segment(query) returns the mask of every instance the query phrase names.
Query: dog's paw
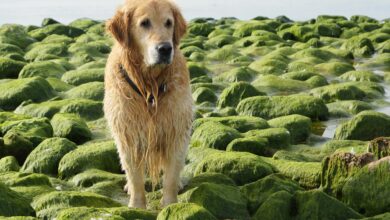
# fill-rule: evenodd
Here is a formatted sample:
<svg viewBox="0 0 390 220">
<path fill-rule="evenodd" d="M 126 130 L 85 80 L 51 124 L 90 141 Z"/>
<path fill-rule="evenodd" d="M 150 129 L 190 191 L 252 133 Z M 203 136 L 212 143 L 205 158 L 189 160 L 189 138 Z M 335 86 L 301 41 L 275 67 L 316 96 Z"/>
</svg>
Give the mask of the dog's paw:
<svg viewBox="0 0 390 220">
<path fill-rule="evenodd" d="M 127 194 L 128 192 L 128 184 L 126 183 L 123 188 L 123 189 Z"/>
</svg>

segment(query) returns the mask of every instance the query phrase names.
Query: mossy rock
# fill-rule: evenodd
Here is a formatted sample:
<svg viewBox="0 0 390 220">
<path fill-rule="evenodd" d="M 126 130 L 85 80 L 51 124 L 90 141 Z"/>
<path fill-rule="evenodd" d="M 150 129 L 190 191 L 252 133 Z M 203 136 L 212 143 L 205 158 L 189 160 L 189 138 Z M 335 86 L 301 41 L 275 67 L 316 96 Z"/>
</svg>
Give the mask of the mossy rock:
<svg viewBox="0 0 390 220">
<path fill-rule="evenodd" d="M 7 78 L 17 78 L 19 73 L 25 65 L 25 63 L 23 62 L 11 59 L 10 58 L 0 57 L 0 79 Z"/>
<path fill-rule="evenodd" d="M 329 141 L 322 145 L 321 148 L 321 154 L 328 155 L 330 155 L 341 149 L 349 149 L 349 151 L 353 151 L 355 149 L 364 148 L 362 149 L 367 149 L 368 145 L 368 142 L 364 141 L 354 140 L 329 140 Z"/>
<path fill-rule="evenodd" d="M 278 34 L 282 39 L 287 40 L 291 40 L 305 42 L 313 38 L 319 38 L 319 36 L 312 27 L 305 25 L 294 24 L 292 26 L 279 31 Z"/>
<path fill-rule="evenodd" d="M 313 59 L 317 61 L 318 62 L 326 62 L 332 60 L 343 60 L 343 58 L 331 52 L 331 51 L 318 48 L 306 48 L 308 49 L 299 50 L 301 51 L 295 53 L 290 57 L 297 59 Z"/>
<path fill-rule="evenodd" d="M 191 142 L 193 146 L 213 148 L 222 150 L 226 149 L 227 145 L 233 140 L 237 138 L 241 137 L 241 135 L 238 131 L 233 128 L 227 126 L 215 121 L 207 121 L 209 122 L 202 123 L 194 132 L 191 138 Z"/>
<path fill-rule="evenodd" d="M 293 219 L 290 215 L 291 205 L 293 197 L 293 195 L 285 190 L 280 190 L 268 196 L 262 204 L 257 210 L 255 214 L 253 215 L 253 219 L 276 220 L 280 220 Z"/>
<path fill-rule="evenodd" d="M 65 92 L 75 87 L 72 87 L 74 86 L 68 84 L 57 78 L 55 78 L 49 77 L 51 78 L 46 78 L 47 81 L 55 91 L 60 92 Z M 81 96 L 85 94 L 80 94 Z"/>
<path fill-rule="evenodd" d="M 32 77 L 34 78 L 19 79 L 11 80 L 4 83 L 0 83 L 0 91 L 2 91 L 0 95 L 0 108 L 7 110 L 13 110 L 20 105 L 23 101 L 30 100 L 37 102 L 43 101 L 53 97 L 54 95 L 54 90 L 47 81 L 42 78 L 38 77 Z"/>
<path fill-rule="evenodd" d="M 210 121 L 217 122 L 237 130 L 237 131 L 241 132 L 245 132 L 251 130 L 258 129 L 262 129 L 269 128 L 269 126 L 267 122 L 263 119 L 257 117 L 245 116 L 228 116 L 226 117 L 213 117 L 198 119 L 193 122 L 193 129 L 195 130 L 200 126 L 205 123 Z"/>
<path fill-rule="evenodd" d="M 208 88 L 204 87 L 200 87 L 195 90 L 192 95 L 193 98 L 196 103 L 209 102 L 213 103 L 216 102 L 217 98 L 217 97 L 214 92 L 214 91 Z"/>
<path fill-rule="evenodd" d="M 230 107 L 236 107 L 239 102 L 243 99 L 254 96 L 264 95 L 265 94 L 259 91 L 250 84 L 245 82 L 238 82 L 230 84 L 230 86 L 224 89 L 219 97 L 218 102 L 217 104 L 219 108 Z"/>
<path fill-rule="evenodd" d="M 14 156 L 7 156 L 0 159 L 0 173 L 4 172 L 15 171 L 19 171 L 20 167 L 18 163 L 18 162 Z"/>
<path fill-rule="evenodd" d="M 242 185 L 259 179 L 272 173 L 273 173 L 273 167 L 261 158 L 257 156 L 250 153 L 242 152 L 221 152 L 218 153 L 207 155 L 202 159 L 196 167 L 195 172 L 195 176 L 203 173 L 212 172 L 221 173 L 229 177 L 234 180 L 237 185 Z"/>
<path fill-rule="evenodd" d="M 206 57 L 211 60 L 215 61 L 228 62 L 231 60 L 232 60 L 241 55 L 238 50 L 237 48 L 232 45 L 225 45 L 224 47 L 211 51 L 213 52 L 208 53 Z"/>
<path fill-rule="evenodd" d="M 275 170 L 297 182 L 298 182 L 301 187 L 308 189 L 319 188 L 321 181 L 321 163 L 317 162 L 300 162 L 284 160 L 274 159 L 262 157 L 263 160 L 275 167 Z"/>
<path fill-rule="evenodd" d="M 344 101 L 338 101 L 327 104 L 327 107 L 329 111 L 331 116 L 338 117 L 346 117 L 355 115 L 363 111 L 367 110 L 371 110 L 374 108 L 368 103 L 363 101 L 353 100 L 348 100 Z"/>
<path fill-rule="evenodd" d="M 380 54 L 372 58 L 366 62 L 362 64 L 361 63 L 358 67 L 364 70 L 375 70 L 390 71 L 390 68 L 388 64 L 390 61 L 390 54 L 388 53 L 382 53 L 384 54 Z"/>
<path fill-rule="evenodd" d="M 331 102 L 341 100 L 361 100 L 366 97 L 366 95 L 365 91 L 362 91 L 359 87 L 354 85 L 355 84 L 347 83 L 340 83 L 338 84 L 334 84 L 316 88 L 311 90 L 310 94 L 314 96 L 322 99 L 326 102 Z"/>
<path fill-rule="evenodd" d="M 389 144 L 390 138 L 386 137 L 380 137 L 370 141 L 370 143 L 368 146 L 368 152 L 373 153 L 376 159 L 380 159 L 385 157 L 390 156 L 390 142 Z"/>
<path fill-rule="evenodd" d="M 389 180 L 390 176 L 388 171 L 390 167 L 389 164 L 389 157 L 385 157 L 379 161 L 376 161 L 363 168 L 347 180 L 342 190 L 342 201 L 360 213 L 369 216 L 380 214 L 385 212 L 389 212 L 390 203 L 389 196 L 389 192 L 386 187 Z"/>
<path fill-rule="evenodd" d="M 0 205 L 1 203 L 0 210 L 0 215 L 3 216 L 35 216 L 35 212 L 34 210 L 30 205 L 23 196 L 12 190 L 6 186 L 2 183 L 0 183 Z"/>
<path fill-rule="evenodd" d="M 203 173 L 196 176 L 190 179 L 183 189 L 182 191 L 184 192 L 188 190 L 196 187 L 203 183 L 207 183 L 222 184 L 226 185 L 235 186 L 235 182 L 230 178 L 223 174 L 219 173 L 214 173 L 210 172 L 208 173 Z"/>
<path fill-rule="evenodd" d="M 324 75 L 335 76 L 339 76 L 347 72 L 356 70 L 355 69 L 351 64 L 344 62 L 334 61 L 330 61 L 332 62 L 328 62 L 315 65 L 315 69 L 319 72 Z"/>
<path fill-rule="evenodd" d="M 337 24 L 333 23 L 319 23 L 315 25 L 315 29 L 314 29 L 320 36 L 333 37 L 337 38 L 341 35 L 342 31 L 341 27 Z"/>
<path fill-rule="evenodd" d="M 250 137 L 238 138 L 230 142 L 226 149 L 226 151 L 227 151 L 247 152 L 252 153 L 258 155 L 265 156 L 269 156 L 273 154 L 274 150 L 270 145 L 267 138 L 266 138 L 254 136 Z"/>
<path fill-rule="evenodd" d="M 161 211 L 157 217 L 158 220 L 174 219 L 181 220 L 216 220 L 217 218 L 212 215 L 208 210 L 194 203 L 179 203 L 177 204 L 173 204 L 166 207 Z"/>
<path fill-rule="evenodd" d="M 242 81 L 250 82 L 254 77 L 257 73 L 253 70 L 247 67 L 237 67 L 239 68 L 234 68 L 226 72 L 220 74 L 213 78 L 213 81 L 218 82 L 223 82 L 232 83 Z"/>
<path fill-rule="evenodd" d="M 67 179 L 71 177 L 88 169 L 99 169 L 115 173 L 120 173 L 120 164 L 115 145 L 111 142 L 103 142 L 99 143 L 94 143 L 81 146 L 62 157 L 59 164 L 58 171 L 59 177 Z"/>
<path fill-rule="evenodd" d="M 247 115 L 270 119 L 278 117 L 283 116 L 294 114 L 298 114 L 309 117 L 314 120 L 323 120 L 327 119 L 329 113 L 327 108 L 325 104 L 322 99 L 316 98 L 311 96 L 301 95 L 293 95 L 289 96 L 271 96 L 273 97 L 260 96 L 252 97 L 244 99 L 239 103 L 236 109 L 240 115 Z"/>
<path fill-rule="evenodd" d="M 25 48 L 32 43 L 36 42 L 36 40 L 32 38 L 27 34 L 26 29 L 24 26 L 15 24 L 3 24 L 0 28 L 0 35 L 1 37 L 0 42 L 13 44 L 23 49 Z"/>
<path fill-rule="evenodd" d="M 75 20 L 70 23 L 69 22 L 69 26 L 84 30 L 85 31 L 92 26 L 97 24 L 100 22 L 87 18 L 80 18 Z"/>
<path fill-rule="evenodd" d="M 70 182 L 74 184 L 76 186 L 86 188 L 90 187 L 96 184 L 97 183 L 111 181 L 116 182 L 120 182 L 124 184 L 125 184 L 126 180 L 125 175 L 121 174 L 118 174 L 105 171 L 96 169 L 89 169 L 79 174 L 78 174 L 71 178 Z"/>
<path fill-rule="evenodd" d="M 2 173 L 1 177 L 0 178 L 0 182 L 1 182 L 10 187 L 16 187 L 20 186 L 24 187 L 31 186 L 46 186 L 50 187 L 52 186 L 48 177 L 48 176 L 42 174 L 28 173 L 10 172 L 6 172 L 8 173 Z"/>
<path fill-rule="evenodd" d="M 354 56 L 359 57 L 368 57 L 374 54 L 375 50 L 371 40 L 367 38 L 358 35 L 350 38 L 346 41 L 345 41 L 341 47 L 341 49 L 345 49 L 348 50 L 354 54 Z"/>
<path fill-rule="evenodd" d="M 246 200 L 241 194 L 237 187 L 220 184 L 208 183 L 203 183 L 198 186 L 188 191 L 180 196 L 180 200 L 186 202 L 194 203 L 200 206 L 204 207 L 212 214 L 216 217 L 222 219 L 249 219 L 249 214 L 246 208 Z"/>
<path fill-rule="evenodd" d="M 310 88 L 310 85 L 305 82 L 296 80 L 289 79 L 285 79 L 278 76 L 270 75 L 263 75 L 265 76 L 260 76 L 254 81 L 252 83 L 258 90 L 263 91 L 269 93 L 277 93 L 279 92 L 284 93 L 288 93 L 301 91 L 306 90 Z"/>
<path fill-rule="evenodd" d="M 24 57 L 26 60 L 31 61 L 37 60 L 42 54 L 46 55 L 59 56 L 59 57 L 67 55 L 67 46 L 66 44 L 61 42 L 62 43 L 36 43 L 30 46 Z"/>
<path fill-rule="evenodd" d="M 74 41 L 72 38 L 62 35 L 58 35 L 54 34 L 52 35 L 51 35 L 42 40 L 41 43 L 47 43 L 45 44 L 54 43 L 62 43 L 68 45 Z M 34 45 L 33 48 L 35 45 L 34 43 Z"/>
<path fill-rule="evenodd" d="M 20 71 L 19 78 L 23 78 L 34 77 L 39 76 L 45 78 L 50 77 L 59 78 L 63 75 L 62 74 L 66 72 L 66 69 L 61 65 L 52 61 L 41 61 L 37 62 L 33 62 L 28 64 L 24 66 L 22 70 Z"/>
<path fill-rule="evenodd" d="M 106 210 L 97 208 L 87 207 L 75 207 L 71 208 L 66 208 L 62 210 L 59 210 L 58 215 L 57 213 L 55 219 L 59 220 L 74 219 L 103 219 L 103 218 L 107 220 L 124 220 L 126 219 L 118 215 L 114 215 L 109 212 Z"/>
<path fill-rule="evenodd" d="M 205 36 L 205 37 L 207 36 L 215 29 L 213 24 L 209 23 L 191 23 L 188 28 L 188 33 L 195 35 Z"/>
<path fill-rule="evenodd" d="M 292 194 L 299 190 L 304 190 L 296 182 L 279 174 L 272 174 L 252 183 L 250 183 L 240 187 L 241 193 L 247 198 L 248 202 L 248 208 L 251 213 L 255 213 L 258 208 L 273 194 L 280 191 L 284 191 L 288 192 Z"/>
<path fill-rule="evenodd" d="M 93 193 L 86 192 L 66 191 L 55 191 L 38 197 L 32 202 L 32 206 L 33 206 L 37 213 L 37 217 L 42 218 L 54 218 L 58 215 L 60 210 L 67 208 L 76 207 L 89 207 L 102 208 L 117 207 L 121 206 L 121 205 L 106 197 Z"/>
<path fill-rule="evenodd" d="M 291 137 L 290 133 L 287 129 L 283 128 L 270 128 L 266 129 L 258 130 L 253 130 L 249 131 L 244 135 L 247 137 L 257 137 L 264 138 L 268 139 L 269 147 L 276 149 L 281 149 L 285 148 L 289 146 L 291 142 Z"/>
<path fill-rule="evenodd" d="M 349 121 L 339 125 L 336 130 L 334 138 L 336 139 L 359 140 L 371 140 L 377 137 L 386 136 L 390 136 L 390 117 L 386 114 L 373 111 L 363 111 L 355 116 Z"/>
<path fill-rule="evenodd" d="M 91 139 L 92 134 L 85 121 L 77 115 L 73 114 L 65 113 L 57 113 L 59 114 L 55 114 L 51 120 L 51 124 L 53 128 L 54 134 L 54 136 L 59 137 L 66 138 L 78 144 L 79 144 L 83 143 Z"/>
<path fill-rule="evenodd" d="M 286 128 L 289 132 L 291 136 L 291 142 L 294 144 L 300 143 L 306 141 L 310 134 L 311 128 L 311 119 L 305 116 L 295 114 L 295 115 L 284 116 L 273 119 L 269 121 L 268 122 L 271 127 L 278 128 Z"/>
<path fill-rule="evenodd" d="M 49 101 L 38 103 L 26 103 L 18 107 L 15 111 L 15 113 L 24 114 L 37 117 L 46 117 L 51 118 L 57 113 L 71 113 L 76 114 L 83 118 L 88 120 L 92 120 L 97 119 L 103 116 L 102 106 L 102 102 L 85 99 L 67 99 L 65 100 L 57 100 Z"/>
<path fill-rule="evenodd" d="M 76 144 L 64 138 L 50 138 L 45 140 L 34 149 L 28 156 L 22 167 L 22 171 L 32 173 L 30 172 L 38 173 L 42 173 L 52 175 L 57 175 L 58 169 L 58 165 L 62 157 L 69 152 L 76 149 Z"/>
<path fill-rule="evenodd" d="M 384 79 L 370 71 L 349 71 L 338 77 L 341 79 L 347 81 L 358 81 L 362 82 L 366 81 L 373 82 L 380 82 Z"/>
<path fill-rule="evenodd" d="M 81 35 L 85 32 L 83 30 L 76 28 L 56 23 L 58 24 L 50 24 L 46 26 L 30 31 L 28 34 L 32 37 L 38 40 L 41 40 L 50 35 L 54 34 L 61 35 L 65 35 L 69 37 L 76 37 Z"/>
<path fill-rule="evenodd" d="M 103 82 L 104 78 L 104 69 L 102 68 L 97 68 L 93 69 L 89 69 L 75 70 L 69 71 L 64 74 L 61 79 L 62 80 L 67 83 L 73 85 L 80 85 L 85 83 L 94 82 Z"/>
<path fill-rule="evenodd" d="M 237 38 L 231 35 L 226 34 L 222 34 L 217 36 L 209 38 L 210 39 L 205 42 L 205 45 L 214 48 L 219 48 L 224 46 L 230 44 L 234 43 L 237 39 Z"/>
<path fill-rule="evenodd" d="M 155 220 L 157 215 L 157 213 L 150 211 L 141 209 L 124 207 L 114 207 L 112 208 L 105 208 L 107 211 L 114 215 L 118 215 L 124 218 L 125 219 L 136 219 L 151 220 Z"/>
</svg>

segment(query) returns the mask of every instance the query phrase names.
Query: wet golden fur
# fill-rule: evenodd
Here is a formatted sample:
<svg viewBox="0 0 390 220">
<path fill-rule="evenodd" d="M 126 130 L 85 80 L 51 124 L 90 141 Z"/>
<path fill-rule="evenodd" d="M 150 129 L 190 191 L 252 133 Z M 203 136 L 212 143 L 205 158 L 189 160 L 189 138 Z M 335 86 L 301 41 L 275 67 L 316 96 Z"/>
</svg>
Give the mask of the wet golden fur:
<svg viewBox="0 0 390 220">
<path fill-rule="evenodd" d="M 107 29 L 116 41 L 106 65 L 105 76 L 105 87 L 104 108 L 105 116 L 114 139 L 116 143 L 122 167 L 126 174 L 128 190 L 130 197 L 129 207 L 146 208 L 146 202 L 144 188 L 144 174 L 148 173 L 155 182 L 158 178 L 163 171 L 163 195 L 162 204 L 166 205 L 177 201 L 177 195 L 180 180 L 179 175 L 183 167 L 188 145 L 193 114 L 192 109 L 192 99 L 189 84 L 189 76 L 184 57 L 180 52 L 178 46 L 180 39 L 186 32 L 186 24 L 178 8 L 168 0 L 128 0 L 119 8 L 114 17 L 107 22 Z M 167 65 L 147 65 L 141 39 L 154 43 L 168 38 L 172 40 L 174 53 L 172 63 Z M 137 28 L 140 17 L 149 16 L 152 23 L 158 23 L 164 16 L 173 18 L 172 30 L 166 30 L 161 26 L 151 29 L 147 35 Z M 142 92 L 142 96 L 135 92 L 121 75 L 119 69 L 120 63 L 125 68 L 130 78 Z M 168 91 L 159 96 L 158 86 L 165 81 Z M 146 103 L 147 98 L 151 93 L 156 99 L 156 104 L 152 107 Z"/>
</svg>

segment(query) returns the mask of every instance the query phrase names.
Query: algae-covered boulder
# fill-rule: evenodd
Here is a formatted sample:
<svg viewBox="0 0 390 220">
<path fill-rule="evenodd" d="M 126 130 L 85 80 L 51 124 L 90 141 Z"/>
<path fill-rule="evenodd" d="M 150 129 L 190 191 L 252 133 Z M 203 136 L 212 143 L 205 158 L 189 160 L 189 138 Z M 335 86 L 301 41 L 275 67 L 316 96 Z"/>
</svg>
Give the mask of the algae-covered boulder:
<svg viewBox="0 0 390 220">
<path fill-rule="evenodd" d="M 103 219 L 103 218 L 107 220 L 125 220 L 125 218 L 124 218 L 119 215 L 114 215 L 108 211 L 100 208 L 84 207 L 75 207 L 71 208 L 65 208 L 61 210 L 57 213 L 55 219 L 59 220 L 74 219 Z"/>
<path fill-rule="evenodd" d="M 335 76 L 339 76 L 346 72 L 355 70 L 354 67 L 350 64 L 345 62 L 333 61 L 331 62 L 329 62 L 318 64 L 315 66 L 316 70 L 324 75 Z"/>
<path fill-rule="evenodd" d="M 305 82 L 297 80 L 287 79 L 278 76 L 270 75 L 260 75 L 256 80 L 252 82 L 253 86 L 260 90 L 260 91 L 264 91 L 268 93 L 283 92 L 288 93 L 302 91 L 306 90 L 310 88 L 309 84 Z"/>
<path fill-rule="evenodd" d="M 298 114 L 309 117 L 314 120 L 318 119 L 323 120 L 328 117 L 328 110 L 325 104 L 321 99 L 310 96 L 302 95 L 293 95 L 289 96 L 274 96 L 270 97 L 262 96 L 252 97 L 244 99 L 239 103 L 236 110 L 241 115 L 247 115 L 261 117 L 267 119 L 294 114 Z"/>
<path fill-rule="evenodd" d="M 241 193 L 247 198 L 248 202 L 248 208 L 250 213 L 254 213 L 272 194 L 281 191 L 285 191 L 294 194 L 294 192 L 299 190 L 303 190 L 298 184 L 292 180 L 287 178 L 282 175 L 278 174 L 272 174 L 252 183 L 247 184 L 241 187 L 240 188 Z"/>
<path fill-rule="evenodd" d="M 196 187 L 203 183 L 207 183 L 222 184 L 226 185 L 235 186 L 235 182 L 230 178 L 223 174 L 219 173 L 207 172 L 209 173 L 203 173 L 196 176 L 190 179 L 186 186 L 183 189 L 184 192 L 188 190 Z"/>
<path fill-rule="evenodd" d="M 275 149 L 281 149 L 285 148 L 289 146 L 291 142 L 291 137 L 290 133 L 287 129 L 283 128 L 267 128 L 269 129 L 256 130 L 252 130 L 245 133 L 246 138 L 247 137 L 256 137 L 265 138 L 268 140 L 269 146 Z"/>
<path fill-rule="evenodd" d="M 193 99 L 196 103 L 209 102 L 213 103 L 217 100 L 217 96 L 215 95 L 214 91 L 208 88 L 204 87 L 200 87 L 195 90 L 192 95 Z"/>
<path fill-rule="evenodd" d="M 58 168 L 58 173 L 61 178 L 69 178 L 88 169 L 99 169 L 111 172 L 118 173 L 120 172 L 120 165 L 115 145 L 111 142 L 102 142 L 98 143 L 94 143 L 81 146 L 74 150 L 66 154 L 60 161 Z"/>
<path fill-rule="evenodd" d="M 253 70 L 247 67 L 237 67 L 239 68 L 235 68 L 228 71 L 220 74 L 213 79 L 216 82 L 230 82 L 230 83 L 242 81 L 250 82 L 254 77 L 256 74 L 257 73 Z"/>
<path fill-rule="evenodd" d="M 216 220 L 217 218 L 212 215 L 208 210 L 194 203 L 179 203 L 177 204 L 173 204 L 166 207 L 158 214 L 157 219 L 160 220 L 174 219 L 181 220 Z"/>
<path fill-rule="evenodd" d="M 25 48 L 32 43 L 36 41 L 36 40 L 32 38 L 27 34 L 26 29 L 24 26 L 15 24 L 5 24 L 0 27 L 0 42 L 8 43 L 13 44 L 23 49 Z"/>
<path fill-rule="evenodd" d="M 210 121 L 201 124 L 194 132 L 191 139 L 192 146 L 206 147 L 224 150 L 230 142 L 235 139 L 241 137 L 241 135 L 238 131 L 219 122 Z"/>
<path fill-rule="evenodd" d="M 58 43 L 48 43 L 42 42 L 40 43 L 36 43 L 32 45 L 28 48 L 28 52 L 25 54 L 24 58 L 29 61 L 33 61 L 38 59 L 44 55 L 53 56 L 57 56 L 59 57 L 67 55 L 67 46 L 64 42 Z"/>
<path fill-rule="evenodd" d="M 377 137 L 386 136 L 390 136 L 390 117 L 386 114 L 373 111 L 363 111 L 355 116 L 350 120 L 344 123 L 339 125 L 336 130 L 334 137 L 336 139 L 359 140 L 371 140 Z"/>
<path fill-rule="evenodd" d="M 373 161 L 374 157 L 371 153 L 367 153 L 359 155 L 344 152 L 340 152 L 327 157 L 322 161 L 321 187 L 326 193 L 330 194 L 339 199 L 341 199 L 341 191 L 343 186 L 348 179 L 355 171 L 369 163 Z"/>
<path fill-rule="evenodd" d="M 210 23 L 191 23 L 189 26 L 188 31 L 190 34 L 204 36 L 208 36 L 214 29 L 214 25 Z"/>
<path fill-rule="evenodd" d="M 355 210 L 364 215 L 369 216 L 375 215 L 386 212 L 390 212 L 390 199 L 388 187 L 388 183 L 390 180 L 390 175 L 389 170 L 390 168 L 389 157 L 386 157 L 378 161 L 373 162 L 369 164 L 357 172 L 357 173 L 347 180 L 342 190 L 342 201 Z"/>
<path fill-rule="evenodd" d="M 18 107 L 15 112 L 20 114 L 24 114 L 37 117 L 46 117 L 51 118 L 57 113 L 71 113 L 76 114 L 85 119 L 90 120 L 97 119 L 103 116 L 102 105 L 101 101 L 96 101 L 85 99 L 67 99 L 65 100 L 57 100 L 49 101 L 38 103 L 27 103 Z"/>
<path fill-rule="evenodd" d="M 0 159 L 0 173 L 3 172 L 15 171 L 19 171 L 20 167 L 18 163 L 18 162 L 15 157 L 11 156 L 7 156 Z"/>
<path fill-rule="evenodd" d="M 51 120 L 51 124 L 53 128 L 54 134 L 55 135 L 53 136 L 66 138 L 78 144 L 84 143 L 85 142 L 91 139 L 91 132 L 84 120 L 77 115 L 73 114 L 65 113 L 59 113 L 55 115 L 54 115 L 52 119 Z"/>
<path fill-rule="evenodd" d="M 55 218 L 59 211 L 66 208 L 75 207 L 94 207 L 98 208 L 103 207 L 109 208 L 110 207 L 118 207 L 122 205 L 106 197 L 93 193 L 86 192 L 66 191 L 56 191 L 42 195 L 35 199 L 32 203 L 33 208 L 35 209 L 39 218 Z"/>
<path fill-rule="evenodd" d="M 91 83 L 86 83 L 79 86 L 73 88 L 69 90 L 65 93 L 65 97 L 70 99 L 75 98 L 81 98 L 94 100 L 99 101 L 103 100 L 104 94 L 104 83 L 102 82 L 89 82 Z"/>
<path fill-rule="evenodd" d="M 256 212 L 253 216 L 253 219 L 276 220 L 280 220 L 293 219 L 290 215 L 290 211 L 292 206 L 292 202 L 293 196 L 292 194 L 284 190 L 281 190 L 276 192 L 272 194 L 267 198 L 265 198 L 265 200 L 262 205 L 258 208 Z"/>
<path fill-rule="evenodd" d="M 349 83 L 341 83 L 339 84 L 334 84 L 316 88 L 310 91 L 310 94 L 316 97 L 318 97 L 322 99 L 326 102 L 331 102 L 339 100 L 361 100 L 366 97 L 366 93 L 359 88 L 359 87 Z"/>
<path fill-rule="evenodd" d="M 204 207 L 211 213 L 216 217 L 222 219 L 249 219 L 249 214 L 246 208 L 246 200 L 241 194 L 237 187 L 220 184 L 207 183 L 203 183 L 198 186 L 188 191 L 180 196 L 180 200 L 186 202 L 194 203 Z"/>
<path fill-rule="evenodd" d="M 10 58 L 0 57 L 0 79 L 7 78 L 17 78 L 19 73 L 25 65 L 25 63 L 23 62 L 11 59 Z"/>
<path fill-rule="evenodd" d="M 358 35 L 350 38 L 346 41 L 345 41 L 341 47 L 341 49 L 345 49 L 350 51 L 357 57 L 367 57 L 371 55 L 375 52 L 375 48 L 374 47 L 371 40 L 367 38 Z"/>
<path fill-rule="evenodd" d="M 0 181 L 0 215 L 3 216 L 35 216 L 35 212 L 33 208 L 31 207 L 29 203 L 23 196 L 12 190 L 2 183 Z"/>
<path fill-rule="evenodd" d="M 69 22 L 69 26 L 77 28 L 84 30 L 84 31 L 92 26 L 97 24 L 101 22 L 99 22 L 88 18 L 80 18 L 75 20 L 70 23 Z"/>
<path fill-rule="evenodd" d="M 271 147 L 267 138 L 265 138 L 257 136 L 249 136 L 251 137 L 238 138 L 234 140 L 229 143 L 226 149 L 226 151 L 227 151 L 249 152 L 257 155 L 266 156 L 270 156 L 274 153 L 274 149 Z"/>
<path fill-rule="evenodd" d="M 273 119 L 268 121 L 268 122 L 271 127 L 278 128 L 285 128 L 289 131 L 291 138 L 291 142 L 294 144 L 298 143 L 303 142 L 309 137 L 311 129 L 311 119 L 305 116 L 294 114 L 295 115 L 284 116 L 276 118 Z"/>
<path fill-rule="evenodd" d="M 338 77 L 343 80 L 356 81 L 364 81 L 377 82 L 381 82 L 382 80 L 383 79 L 379 76 L 370 71 L 349 71 Z"/>
<path fill-rule="evenodd" d="M 0 182 L 4 183 L 6 185 L 11 187 L 26 186 L 51 186 L 51 184 L 48 177 L 47 176 L 42 174 L 28 173 L 10 172 L 6 172 L 8 173 L 3 173 L 0 177 Z"/>
<path fill-rule="evenodd" d="M 19 106 L 23 101 L 30 100 L 37 102 L 46 100 L 54 96 L 54 90 L 46 80 L 42 78 L 38 77 L 32 77 L 34 78 L 20 79 L 11 80 L 4 83 L 0 83 L 0 91 L 2 91 L 0 94 L 0 108 L 7 110 L 12 110 Z"/>
<path fill-rule="evenodd" d="M 327 104 L 328 109 L 331 116 L 339 117 L 346 116 L 350 116 L 355 115 L 363 111 L 368 110 L 372 110 L 373 107 L 368 103 L 363 101 L 355 100 L 346 100 L 344 101 L 338 101 L 330 103 Z"/>
<path fill-rule="evenodd" d="M 268 122 L 263 119 L 258 117 L 244 116 L 227 116 L 225 117 L 210 117 L 206 118 L 198 119 L 193 122 L 193 129 L 195 130 L 201 125 L 206 122 L 212 121 L 214 122 L 218 122 L 222 124 L 235 129 L 240 132 L 246 132 L 250 130 L 258 129 L 262 129 L 269 128 Z"/>
<path fill-rule="evenodd" d="M 22 167 L 22 171 L 32 173 L 30 172 L 39 173 L 43 173 L 52 175 L 56 175 L 58 171 L 58 164 L 62 157 L 69 152 L 76 149 L 76 144 L 64 138 L 50 138 L 45 140 L 34 149 L 28 156 Z"/>
<path fill-rule="evenodd" d="M 370 141 L 368 148 L 368 151 L 374 154 L 374 155 L 376 159 L 380 159 L 385 157 L 390 156 L 390 138 L 386 137 L 380 137 Z"/>
<path fill-rule="evenodd" d="M 238 82 L 230 84 L 230 86 L 224 89 L 219 97 L 218 102 L 217 104 L 219 108 L 228 107 L 236 107 L 239 102 L 243 99 L 254 96 L 264 95 L 265 94 L 259 91 L 250 84 L 245 82 Z"/>
<path fill-rule="evenodd" d="M 83 30 L 73 27 L 68 26 L 61 24 L 58 23 L 54 24 L 50 24 L 40 28 L 30 31 L 28 34 L 32 37 L 38 40 L 41 40 L 50 35 L 54 34 L 61 35 L 65 35 L 69 37 L 76 37 L 81 35 L 85 32 Z"/>
<path fill-rule="evenodd" d="M 67 72 L 62 76 L 61 80 L 62 80 L 67 83 L 73 85 L 80 85 L 85 83 L 94 82 L 103 82 L 104 78 L 104 69 L 102 68 L 94 68 L 92 69 L 72 70 Z"/>
<path fill-rule="evenodd" d="M 22 70 L 20 71 L 19 78 L 25 78 L 37 76 L 40 76 L 44 78 L 49 77 L 59 78 L 63 75 L 62 74 L 66 72 L 66 69 L 61 65 L 52 61 L 40 61 L 36 62 L 33 62 L 28 64 L 24 66 Z"/>
<path fill-rule="evenodd" d="M 330 155 L 334 153 L 335 152 L 346 152 L 344 151 L 350 152 L 352 151 L 353 152 L 358 149 L 364 149 L 364 152 L 368 151 L 367 150 L 368 142 L 355 140 L 329 140 L 329 141 L 322 145 L 321 148 L 321 154 L 328 155 Z M 342 150 L 345 149 L 345 151 Z"/>
<path fill-rule="evenodd" d="M 233 179 L 237 185 L 242 185 L 247 183 L 252 182 L 272 173 L 273 173 L 273 167 L 261 158 L 255 155 L 249 153 L 243 152 L 222 152 L 214 154 L 206 155 L 200 162 L 197 166 L 195 170 L 195 175 L 198 175 L 202 173 L 213 172 L 221 173 Z"/>
<path fill-rule="evenodd" d="M 207 76 L 208 71 L 207 68 L 200 64 L 196 62 L 187 62 L 187 67 L 189 71 L 191 79 L 204 76 Z"/>
</svg>

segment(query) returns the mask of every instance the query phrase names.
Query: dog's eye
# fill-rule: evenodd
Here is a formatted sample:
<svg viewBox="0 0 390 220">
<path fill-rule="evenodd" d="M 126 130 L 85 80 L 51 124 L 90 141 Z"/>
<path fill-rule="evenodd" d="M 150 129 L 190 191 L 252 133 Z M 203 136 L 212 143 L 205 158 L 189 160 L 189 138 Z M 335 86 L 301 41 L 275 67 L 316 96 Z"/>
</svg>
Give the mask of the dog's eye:
<svg viewBox="0 0 390 220">
<path fill-rule="evenodd" d="M 165 25 L 168 29 L 169 28 L 172 26 L 172 22 L 169 18 L 165 23 Z"/>
<path fill-rule="evenodd" d="M 141 27 L 145 28 L 149 28 L 151 25 L 151 23 L 149 19 L 144 19 L 146 20 L 143 20 L 140 24 Z"/>
</svg>

